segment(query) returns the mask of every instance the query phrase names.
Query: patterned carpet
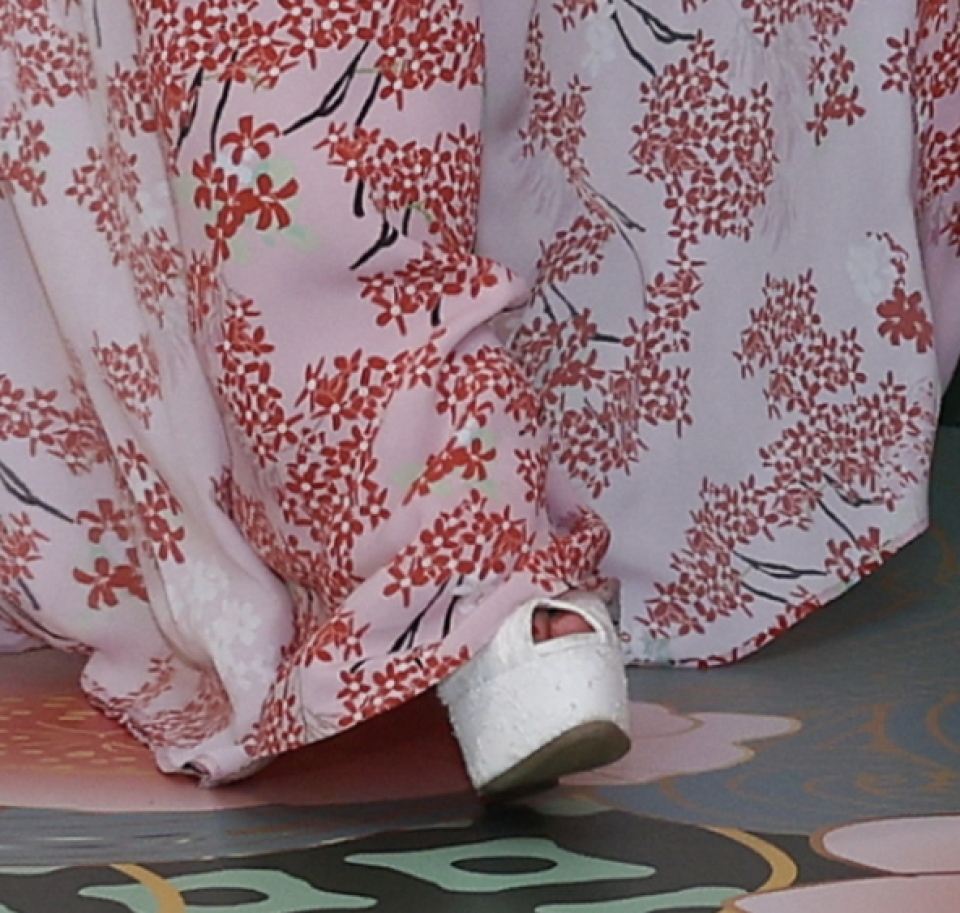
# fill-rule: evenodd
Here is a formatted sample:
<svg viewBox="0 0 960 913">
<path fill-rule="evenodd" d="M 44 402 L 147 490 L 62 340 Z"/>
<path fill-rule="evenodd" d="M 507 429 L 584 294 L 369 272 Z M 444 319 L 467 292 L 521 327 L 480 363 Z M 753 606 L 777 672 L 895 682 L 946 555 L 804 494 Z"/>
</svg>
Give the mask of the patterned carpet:
<svg viewBox="0 0 960 913">
<path fill-rule="evenodd" d="M 622 913 L 708 911 L 738 913 L 959 913 L 960 903 L 960 473 L 960 428 L 942 431 L 933 488 L 934 527 L 880 572 L 753 659 L 731 668 L 707 672 L 631 669 L 635 750 L 617 764 L 511 808 L 482 807 L 470 794 L 442 712 L 432 697 L 423 699 L 354 732 L 284 760 L 249 782 L 214 792 L 156 774 L 142 748 L 88 708 L 76 689 L 77 665 L 71 658 L 45 653 L 0 659 L 0 913 L 227 913 L 289 913 L 330 910 Z"/>
</svg>

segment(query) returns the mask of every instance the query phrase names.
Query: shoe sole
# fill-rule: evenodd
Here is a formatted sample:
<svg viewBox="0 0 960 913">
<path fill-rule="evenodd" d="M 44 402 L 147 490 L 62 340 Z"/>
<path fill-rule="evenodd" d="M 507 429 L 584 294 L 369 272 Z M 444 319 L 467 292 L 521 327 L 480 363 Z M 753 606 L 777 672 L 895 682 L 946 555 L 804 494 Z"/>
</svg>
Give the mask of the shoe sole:
<svg viewBox="0 0 960 913">
<path fill-rule="evenodd" d="M 622 758 L 630 749 L 631 741 L 620 727 L 608 720 L 583 723 L 560 735 L 517 764 L 478 789 L 481 798 L 493 801 L 509 801 L 552 786 L 561 777 L 605 766 Z"/>
</svg>

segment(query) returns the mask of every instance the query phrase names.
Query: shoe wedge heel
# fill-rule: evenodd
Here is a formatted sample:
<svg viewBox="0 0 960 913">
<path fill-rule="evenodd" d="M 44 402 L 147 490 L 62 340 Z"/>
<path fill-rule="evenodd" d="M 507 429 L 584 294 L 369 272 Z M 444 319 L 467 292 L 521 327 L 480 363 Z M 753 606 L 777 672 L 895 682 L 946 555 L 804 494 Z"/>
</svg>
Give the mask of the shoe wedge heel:
<svg viewBox="0 0 960 913">
<path fill-rule="evenodd" d="M 560 777 L 614 762 L 630 748 L 626 677 L 618 638 L 602 602 L 595 597 L 579 594 L 558 600 L 540 599 L 520 607 L 502 626 L 490 643 L 437 689 L 450 717 L 473 787 L 484 797 L 506 797 L 549 785 Z M 540 608 L 575 612 L 587 620 L 594 630 L 535 643 L 532 634 L 532 613 Z"/>
</svg>

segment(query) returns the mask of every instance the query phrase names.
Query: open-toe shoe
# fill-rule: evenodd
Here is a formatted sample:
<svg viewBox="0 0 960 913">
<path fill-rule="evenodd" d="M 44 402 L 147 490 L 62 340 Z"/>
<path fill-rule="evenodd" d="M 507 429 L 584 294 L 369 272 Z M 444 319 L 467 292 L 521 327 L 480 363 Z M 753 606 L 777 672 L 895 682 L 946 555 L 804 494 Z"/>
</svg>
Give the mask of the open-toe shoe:
<svg viewBox="0 0 960 913">
<path fill-rule="evenodd" d="M 630 747 L 626 675 L 618 636 L 603 601 L 591 594 L 574 593 L 559 599 L 539 598 L 520 607 L 504 622 L 490 643 L 438 687 L 439 696 L 447 708 L 473 787 L 484 797 L 505 797 L 522 794 L 553 783 L 561 776 L 602 766 L 620 758 Z M 578 613 L 592 630 L 534 642 L 533 614 L 540 609 Z"/>
</svg>

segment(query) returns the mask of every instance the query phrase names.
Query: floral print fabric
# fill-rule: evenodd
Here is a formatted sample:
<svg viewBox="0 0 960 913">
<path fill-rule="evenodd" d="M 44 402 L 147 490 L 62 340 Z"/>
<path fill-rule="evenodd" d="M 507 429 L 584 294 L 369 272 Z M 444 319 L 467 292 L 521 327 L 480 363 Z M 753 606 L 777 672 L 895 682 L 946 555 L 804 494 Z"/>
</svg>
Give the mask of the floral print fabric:
<svg viewBox="0 0 960 913">
<path fill-rule="evenodd" d="M 484 644 L 513 607 L 531 597 L 604 582 L 597 574 L 611 524 L 615 543 L 602 572 L 624 580 L 623 634 L 633 660 L 705 664 L 732 660 L 755 649 L 859 578 L 925 525 L 925 487 L 939 391 L 960 347 L 955 291 L 960 231 L 960 29 L 955 2 L 692 0 L 390 0 L 2 0 L 0 33 L 0 650 L 46 645 L 87 654 L 83 685 L 92 700 L 151 746 L 163 770 L 195 772 L 212 784 L 245 774 L 273 755 L 341 731 L 430 687 Z"/>
<path fill-rule="evenodd" d="M 758 648 L 874 568 L 925 526 L 927 474 L 941 384 L 949 379 L 960 345 L 960 7 L 954 0 L 789 2 L 785 0 L 639 0 L 490 1 L 484 5 L 493 69 L 478 249 L 512 267 L 532 285 L 531 307 L 512 337 L 512 352 L 543 394 L 553 462 L 569 471 L 612 527 L 613 543 L 606 570 L 623 580 L 624 633 L 635 661 L 707 665 L 735 660 Z"/>
<path fill-rule="evenodd" d="M 547 479 L 547 454 L 538 396 L 498 342 L 489 322 L 522 299 L 522 287 L 502 266 L 473 254 L 479 181 L 484 45 L 476 4 L 467 0 L 380 4 L 163 0 L 123 3 L 17 0 L 2 6 L 0 262 L 4 281 L 1 392 L 0 645 L 11 650 L 39 642 L 90 654 L 82 684 L 93 701 L 151 745 L 163 770 L 194 771 L 213 784 L 249 772 L 263 759 L 340 731 L 430 688 L 484 644 L 511 610 L 534 596 L 592 584 L 608 538 L 602 522 Z"/>
</svg>

